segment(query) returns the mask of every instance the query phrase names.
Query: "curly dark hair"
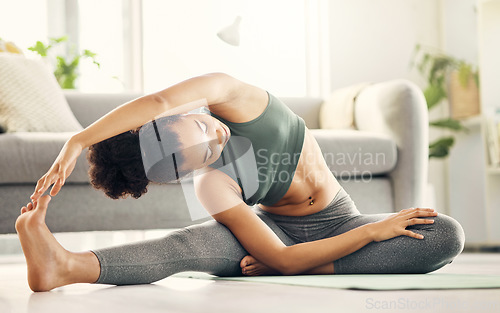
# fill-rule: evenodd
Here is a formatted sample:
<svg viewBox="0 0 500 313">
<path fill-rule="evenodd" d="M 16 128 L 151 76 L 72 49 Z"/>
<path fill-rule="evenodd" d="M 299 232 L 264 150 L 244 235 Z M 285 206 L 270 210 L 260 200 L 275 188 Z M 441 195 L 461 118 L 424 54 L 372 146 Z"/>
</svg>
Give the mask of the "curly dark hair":
<svg viewBox="0 0 500 313">
<path fill-rule="evenodd" d="M 163 158 L 154 164 L 145 173 L 143 158 L 150 158 L 148 151 L 142 147 L 139 139 L 153 142 L 158 145 L 154 125 L 150 122 L 137 129 L 125 132 L 90 146 L 87 155 L 87 159 L 90 163 L 89 174 L 91 183 L 94 188 L 102 190 L 109 197 L 113 199 L 125 198 L 131 195 L 136 200 L 148 191 L 149 182 L 167 183 L 176 179 L 172 158 Z M 180 144 L 178 135 L 173 130 L 173 124 L 179 120 L 179 116 L 168 116 L 155 120 L 161 133 L 167 132 L 168 136 L 163 136 L 162 146 L 167 147 L 166 151 L 179 151 Z M 176 153 L 176 161 L 179 169 L 185 160 L 181 153 Z M 191 171 L 179 171 L 178 176 L 183 177 Z"/>
</svg>

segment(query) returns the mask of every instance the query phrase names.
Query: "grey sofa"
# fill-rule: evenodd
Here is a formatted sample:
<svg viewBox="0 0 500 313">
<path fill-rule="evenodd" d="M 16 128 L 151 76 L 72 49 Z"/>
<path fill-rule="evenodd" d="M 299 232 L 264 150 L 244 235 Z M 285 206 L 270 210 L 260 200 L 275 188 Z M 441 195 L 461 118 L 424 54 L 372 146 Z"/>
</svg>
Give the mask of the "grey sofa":
<svg viewBox="0 0 500 313">
<path fill-rule="evenodd" d="M 427 171 L 428 128 L 426 103 L 421 91 L 413 84 L 403 79 L 369 85 L 357 96 L 354 108 L 356 130 L 334 130 L 318 129 L 320 107 L 323 101 L 315 98 L 281 98 L 291 109 L 303 118 L 317 140 L 330 168 L 355 202 L 362 213 L 378 213 L 398 211 L 422 203 Z M 210 216 L 192 221 L 180 184 L 150 185 L 148 193 L 139 199 L 111 200 L 90 186 L 87 174 L 88 166 L 84 152 L 78 161 L 74 171 L 59 194 L 52 199 L 46 222 L 53 232 L 69 232 L 103 230 L 148 229 L 176 228 L 209 220 Z M 37 181 L 51 165 L 62 146 L 72 133 L 0 133 L 0 233 L 15 233 L 14 224 L 22 205 L 27 203 Z M 139 94 L 93 94 L 67 93 L 66 97 L 73 112 L 81 124 L 85 127 L 118 105 L 135 98 Z"/>
</svg>

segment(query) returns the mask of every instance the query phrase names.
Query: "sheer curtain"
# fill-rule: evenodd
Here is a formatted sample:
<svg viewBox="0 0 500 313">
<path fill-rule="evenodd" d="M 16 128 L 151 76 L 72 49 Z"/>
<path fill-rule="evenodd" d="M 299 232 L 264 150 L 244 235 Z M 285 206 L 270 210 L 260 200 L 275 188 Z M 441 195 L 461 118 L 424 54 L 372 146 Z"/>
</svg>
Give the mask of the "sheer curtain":
<svg viewBox="0 0 500 313">
<path fill-rule="evenodd" d="M 193 0 L 175 1 L 153 0 L 18 0 L 0 2 L 0 35 L 3 39 L 14 41 L 24 50 L 38 40 L 47 41 L 47 37 L 69 36 L 70 44 L 79 50 L 88 49 L 96 53 L 102 69 L 97 69 L 90 60 L 82 59 L 79 69 L 81 75 L 76 85 L 80 92 L 109 92 L 136 91 L 151 92 L 162 89 L 190 77 L 210 72 L 225 72 L 242 80 L 259 86 L 281 96 L 303 96 L 307 94 L 307 65 L 306 48 L 311 46 L 306 37 L 307 2 L 322 0 Z M 239 47 L 229 45 L 217 37 L 217 32 L 234 21 L 237 16 L 242 16 Z"/>
<path fill-rule="evenodd" d="M 205 1 L 197 0 L 175 1 L 148 0 L 143 2 L 143 42 L 144 86 L 146 91 L 153 91 L 164 88 L 181 80 L 197 75 L 209 72 L 225 72 L 247 82 L 254 84 L 280 95 L 293 96 L 303 96 L 306 92 L 305 25 L 304 10 L 305 0 L 221 0 Z M 215 35 L 219 30 L 232 23 L 237 16 L 241 16 L 240 35 L 240 44 L 237 48 L 224 42 Z"/>
<path fill-rule="evenodd" d="M 0 37 L 5 41 L 9 41 L 13 42 L 26 53 L 26 49 L 38 40 L 45 40 L 48 34 L 47 27 L 47 0 L 39 0 L 35 1 L 31 0 L 17 0 L 15 1 L 0 1 Z"/>
</svg>

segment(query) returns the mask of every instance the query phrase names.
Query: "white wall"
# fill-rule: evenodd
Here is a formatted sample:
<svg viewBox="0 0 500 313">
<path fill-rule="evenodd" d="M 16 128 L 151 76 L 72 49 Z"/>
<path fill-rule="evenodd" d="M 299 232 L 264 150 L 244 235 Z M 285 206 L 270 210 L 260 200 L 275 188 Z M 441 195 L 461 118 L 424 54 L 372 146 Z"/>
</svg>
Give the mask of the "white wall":
<svg viewBox="0 0 500 313">
<path fill-rule="evenodd" d="M 467 236 L 468 243 L 484 241 L 486 237 L 486 229 L 483 218 L 470 219 L 466 213 L 473 211 L 479 215 L 485 215 L 485 205 L 483 195 L 485 191 L 485 186 L 483 174 L 484 170 L 484 158 L 479 127 L 474 126 L 468 134 L 457 134 L 455 145 L 451 150 L 446 173 L 447 180 L 449 209 L 450 214 L 462 223 Z M 478 42 L 477 33 L 476 0 L 441 0 L 442 47 L 448 54 L 476 65 L 478 64 Z"/>
<path fill-rule="evenodd" d="M 478 65 L 478 48 L 477 27 L 476 4 L 476 0 L 441 0 L 442 48 L 450 54 L 457 58 L 463 59 L 473 64 Z"/>
<path fill-rule="evenodd" d="M 8 1 L 4 0 L 0 0 L 0 36 L 4 41 L 13 42 L 24 51 L 29 47 L 35 44 L 37 40 L 44 40 L 47 35 L 47 3 L 43 0 L 38 1 L 26 0 Z"/>
<path fill-rule="evenodd" d="M 205 1 L 195 0 L 175 1 L 150 0 L 143 1 L 144 39 L 144 75 L 146 92 L 151 92 L 168 86 L 190 77 L 214 71 L 224 71 L 246 82 L 258 85 L 282 96 L 302 96 L 306 95 L 305 54 L 304 0 L 219 0 Z M 240 30 L 241 38 L 239 47 L 231 46 L 221 41 L 215 34 L 223 28 L 232 23 L 236 16 L 242 16 Z"/>
<path fill-rule="evenodd" d="M 436 161 L 431 161 L 431 172 L 434 167 L 437 173 L 440 167 L 443 175 L 439 178 L 439 196 L 447 206 L 447 212 L 463 223 L 460 218 L 464 216 L 461 212 L 476 206 L 475 211 L 481 214 L 484 204 L 483 195 L 485 188 L 484 180 L 481 174 L 484 160 L 479 129 L 473 128 L 469 134 L 456 134 L 455 146 L 451 149 L 449 158 L 439 166 Z M 441 31 L 441 46 L 442 50 L 458 59 L 462 59 L 475 65 L 478 65 L 478 46 L 477 29 L 476 0 L 440 0 L 440 14 L 439 18 Z M 466 230 L 469 242 L 484 238 L 482 227 L 475 227 L 476 231 Z M 443 108 L 443 113 L 448 114 L 447 103 Z M 439 136 L 438 130 L 433 133 Z M 438 181 L 436 176 L 434 181 Z"/>
<path fill-rule="evenodd" d="M 353 0 L 349 1 L 333 0 L 329 2 L 330 22 L 330 74 L 331 90 L 365 81 L 377 82 L 397 78 L 406 78 L 424 87 L 425 82 L 416 71 L 409 68 L 410 59 L 416 43 L 437 47 L 458 58 L 477 64 L 478 58 L 475 0 Z M 451 152 L 450 160 L 431 159 L 429 165 L 429 182 L 435 187 L 436 207 L 441 212 L 450 213 L 450 198 L 453 199 L 453 193 L 464 188 L 464 182 L 455 180 L 450 173 L 459 170 L 458 166 L 467 162 L 462 159 L 467 155 L 460 153 L 463 149 L 461 140 Z M 448 112 L 447 103 L 429 112 L 431 120 L 446 116 Z M 477 181 L 472 181 L 465 186 L 478 189 L 476 194 L 481 194 L 484 183 Z M 430 141 L 444 135 L 442 131 L 430 128 Z M 454 181 L 448 181 L 450 176 Z M 455 207 L 456 202 L 451 201 Z"/>
<path fill-rule="evenodd" d="M 397 78 L 407 78 L 419 82 L 418 76 L 409 70 L 410 58 L 416 43 L 419 42 L 427 45 L 440 46 L 439 6 L 437 0 L 354 0 L 348 1 L 334 0 L 330 2 L 331 76 L 331 85 L 333 89 L 364 81 L 380 81 Z"/>
<path fill-rule="evenodd" d="M 416 71 L 409 66 L 414 48 L 417 43 L 437 47 L 441 47 L 440 2 L 435 0 L 353 0 L 349 1 L 333 0 L 330 3 L 330 46 L 331 90 L 365 81 L 376 82 L 399 78 L 405 78 L 417 83 L 420 87 L 424 86 L 425 82 Z M 434 185 L 436 196 L 435 203 L 437 209 L 441 212 L 448 212 L 447 195 L 446 162 L 433 160 L 429 163 L 429 182 Z M 437 118 L 446 113 L 439 109 L 431 112 L 431 119 Z M 442 134 L 431 128 L 430 135 L 431 140 Z M 424 204 L 428 205 L 434 201 L 429 201 Z"/>
<path fill-rule="evenodd" d="M 459 135 L 449 161 L 450 208 L 453 215 L 462 223 L 469 244 L 482 244 L 488 242 L 497 246 L 500 239 L 498 228 L 500 200 L 499 196 L 500 176 L 488 173 L 485 154 L 486 150 L 482 139 L 480 124 L 471 127 L 470 133 Z M 500 30 L 500 1 L 477 1 L 483 3 L 482 12 L 478 12 L 476 6 L 476 0 L 462 0 L 458 3 L 448 0 L 442 0 L 443 5 L 444 47 L 452 54 L 467 61 L 480 66 L 481 108 L 483 114 L 491 114 L 492 106 L 500 102 L 498 95 L 498 69 L 500 69 L 499 55 L 500 47 L 498 37 Z M 477 14 L 482 13 L 482 18 Z"/>
</svg>

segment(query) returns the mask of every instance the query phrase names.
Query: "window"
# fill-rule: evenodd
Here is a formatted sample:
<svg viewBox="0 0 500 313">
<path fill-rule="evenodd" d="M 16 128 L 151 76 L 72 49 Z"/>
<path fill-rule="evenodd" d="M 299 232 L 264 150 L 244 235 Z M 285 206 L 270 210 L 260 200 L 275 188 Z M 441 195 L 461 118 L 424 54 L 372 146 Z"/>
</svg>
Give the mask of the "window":
<svg viewBox="0 0 500 313">
<path fill-rule="evenodd" d="M 80 50 L 87 49 L 97 54 L 97 58 L 101 65 L 100 70 L 89 60 L 82 60 L 80 67 L 80 71 L 81 75 L 79 79 L 78 86 L 79 90 L 85 92 L 119 92 L 130 88 L 127 83 L 124 73 L 127 66 L 124 61 L 124 53 L 126 53 L 124 45 L 124 36 L 126 36 L 124 29 L 124 24 L 128 22 L 124 18 L 122 0 L 108 0 L 104 1 L 96 0 L 80 0 L 78 3 L 78 45 Z"/>
<path fill-rule="evenodd" d="M 77 88 L 84 92 L 157 91 L 188 78 L 210 72 L 225 72 L 237 78 L 268 90 L 280 96 L 305 96 L 307 87 L 306 58 L 306 24 L 305 16 L 306 0 L 194 0 L 176 1 L 154 0 L 19 0 L 0 3 L 0 36 L 6 40 L 15 41 L 23 50 L 38 40 L 46 41 L 48 37 L 68 36 L 70 41 L 78 50 L 87 49 L 97 53 L 101 68 L 97 69 L 90 60 L 82 59 L 79 69 L 81 75 L 77 82 Z M 237 16 L 241 16 L 240 44 L 237 48 L 224 42 L 215 35 L 223 28 L 231 24 Z"/>
<path fill-rule="evenodd" d="M 272 1 L 258 0 L 216 0 L 210 1 L 194 0 L 176 1 L 148 0 L 143 2 L 143 49 L 144 83 L 145 91 L 150 92 L 162 89 L 190 77 L 210 72 L 225 72 L 246 82 L 254 84 L 281 96 L 302 96 L 306 94 L 304 0 L 276 0 Z M 237 16 L 242 16 L 240 28 L 240 46 L 234 47 L 220 40 L 216 35 L 219 30 L 232 23 Z"/>
<path fill-rule="evenodd" d="M 34 0 L 18 0 L 14 1 L 0 1 L 0 37 L 6 41 L 12 41 L 24 51 L 38 40 L 44 40 L 47 36 L 47 2 L 44 0 L 32 1 Z"/>
</svg>

